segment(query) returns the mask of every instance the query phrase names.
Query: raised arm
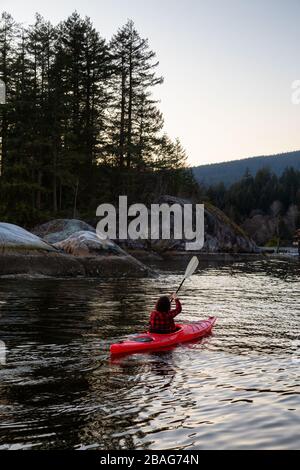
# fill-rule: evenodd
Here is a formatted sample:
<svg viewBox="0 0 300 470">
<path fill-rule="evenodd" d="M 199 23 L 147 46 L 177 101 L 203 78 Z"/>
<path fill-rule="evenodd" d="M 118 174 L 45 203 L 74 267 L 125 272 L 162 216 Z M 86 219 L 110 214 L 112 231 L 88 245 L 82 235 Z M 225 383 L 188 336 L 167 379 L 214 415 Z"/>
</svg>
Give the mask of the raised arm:
<svg viewBox="0 0 300 470">
<path fill-rule="evenodd" d="M 179 314 L 181 313 L 182 309 L 181 303 L 179 299 L 177 298 L 176 294 L 173 294 L 171 297 L 172 300 L 175 300 L 176 306 L 174 310 L 173 308 L 170 312 L 170 314 L 173 318 L 175 317 Z"/>
</svg>

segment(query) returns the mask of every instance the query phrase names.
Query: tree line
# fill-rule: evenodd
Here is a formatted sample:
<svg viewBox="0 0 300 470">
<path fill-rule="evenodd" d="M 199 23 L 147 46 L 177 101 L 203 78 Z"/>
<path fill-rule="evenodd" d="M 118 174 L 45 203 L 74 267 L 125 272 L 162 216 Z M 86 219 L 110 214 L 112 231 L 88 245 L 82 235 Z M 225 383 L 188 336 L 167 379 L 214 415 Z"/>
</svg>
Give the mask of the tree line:
<svg viewBox="0 0 300 470">
<path fill-rule="evenodd" d="M 133 22 L 129 21 L 108 41 L 101 37 L 90 19 L 74 12 L 69 18 L 54 26 L 37 13 L 34 24 L 27 27 L 17 24 L 10 14 L 2 13 L 0 24 L 0 77 L 6 85 L 6 104 L 1 106 L 0 203 L 0 215 L 2 219 L 27 225 L 55 216 L 92 216 L 100 202 L 113 202 L 119 194 L 126 194 L 133 200 L 145 201 L 166 192 L 181 195 L 198 189 L 190 171 L 186 167 L 186 153 L 178 139 L 174 141 L 163 132 L 164 121 L 158 103 L 153 96 L 153 90 L 164 81 L 157 73 L 158 61 L 147 40 L 140 36 Z"/>
<path fill-rule="evenodd" d="M 247 169 L 243 178 L 239 181 L 226 188 L 223 182 L 209 187 L 206 189 L 206 198 L 221 209 L 238 224 L 242 224 L 246 219 L 258 213 L 275 217 L 280 218 L 287 215 L 292 218 L 290 226 L 290 234 L 287 227 L 282 227 L 283 238 L 288 239 L 292 238 L 294 230 L 300 228 L 300 172 L 292 167 L 287 167 L 279 177 L 267 167 L 259 170 L 254 177 Z"/>
</svg>

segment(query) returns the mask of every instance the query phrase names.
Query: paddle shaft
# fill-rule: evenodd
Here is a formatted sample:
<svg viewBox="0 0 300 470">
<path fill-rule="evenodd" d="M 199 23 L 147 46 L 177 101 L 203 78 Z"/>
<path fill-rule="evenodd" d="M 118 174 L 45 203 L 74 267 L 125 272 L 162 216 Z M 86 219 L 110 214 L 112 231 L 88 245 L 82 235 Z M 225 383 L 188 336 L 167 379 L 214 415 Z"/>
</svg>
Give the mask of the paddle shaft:
<svg viewBox="0 0 300 470">
<path fill-rule="evenodd" d="M 181 288 L 184 283 L 184 280 L 185 282 L 186 278 L 184 278 L 181 283 L 176 292 L 176 296 L 177 295 Z"/>
</svg>

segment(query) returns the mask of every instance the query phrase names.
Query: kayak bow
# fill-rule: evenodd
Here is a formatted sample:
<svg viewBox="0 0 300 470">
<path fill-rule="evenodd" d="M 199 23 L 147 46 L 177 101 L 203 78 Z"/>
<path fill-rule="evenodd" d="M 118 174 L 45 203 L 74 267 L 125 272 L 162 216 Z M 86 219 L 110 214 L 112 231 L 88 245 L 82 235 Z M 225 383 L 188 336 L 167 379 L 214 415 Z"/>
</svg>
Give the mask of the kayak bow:
<svg viewBox="0 0 300 470">
<path fill-rule="evenodd" d="M 178 329 L 174 333 L 166 334 L 156 334 L 148 332 L 143 334 L 133 336 L 124 341 L 110 345 L 110 351 L 112 355 L 117 355 L 142 352 L 162 349 L 166 347 L 195 340 L 210 334 L 213 327 L 216 321 L 216 317 L 211 317 L 207 320 L 186 324 L 180 324 L 176 325 Z"/>
</svg>

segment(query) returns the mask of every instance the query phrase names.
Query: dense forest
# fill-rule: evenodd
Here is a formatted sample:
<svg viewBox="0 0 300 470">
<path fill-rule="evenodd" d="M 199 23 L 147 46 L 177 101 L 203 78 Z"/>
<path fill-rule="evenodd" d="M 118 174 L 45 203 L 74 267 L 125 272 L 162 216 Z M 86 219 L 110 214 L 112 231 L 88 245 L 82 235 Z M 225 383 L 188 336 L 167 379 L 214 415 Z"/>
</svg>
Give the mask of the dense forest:
<svg viewBox="0 0 300 470">
<path fill-rule="evenodd" d="M 158 61 L 147 40 L 140 36 L 132 21 L 128 21 L 109 41 L 101 37 L 89 19 L 75 12 L 59 25 L 52 25 L 37 13 L 34 24 L 26 27 L 16 23 L 10 14 L 3 12 L 0 22 L 0 77 L 6 86 L 6 103 L 0 106 L 0 217 L 2 221 L 13 222 L 27 227 L 57 217 L 92 219 L 95 215 L 97 206 L 104 202 L 116 203 L 119 195 L 126 194 L 132 202 L 151 202 L 161 195 L 196 196 L 198 201 L 209 201 L 221 209 L 239 225 L 258 212 L 280 219 L 283 236 L 290 240 L 294 229 L 299 227 L 300 187 L 299 152 L 199 167 L 193 171 L 187 167 L 187 155 L 178 138 L 174 141 L 164 133 L 164 120 L 153 92 L 164 80 L 158 73 Z"/>
<path fill-rule="evenodd" d="M 292 167 L 289 167 L 284 170 L 283 174 L 279 177 L 268 168 L 263 168 L 257 172 L 254 177 L 247 169 L 242 179 L 227 188 L 225 187 L 224 183 L 213 185 L 206 189 L 206 198 L 221 209 L 233 220 L 239 224 L 243 224 L 248 218 L 258 214 L 265 216 L 277 221 L 276 235 L 278 239 L 288 241 L 292 240 L 296 229 L 300 229 L 300 171 L 296 170 Z M 264 219 L 259 219 L 260 223 Z"/>
<path fill-rule="evenodd" d="M 33 25 L 26 27 L 16 23 L 10 14 L 3 12 L 0 23 L 0 77 L 6 85 L 6 105 L 0 105 L 1 118 L 0 213 L 1 220 L 13 222 L 27 226 L 54 217 L 93 217 L 98 205 L 103 202 L 114 202 L 120 194 L 126 194 L 134 201 L 146 202 L 163 193 L 189 195 L 198 189 L 192 174 L 186 166 L 186 153 L 178 139 L 174 141 L 165 134 L 163 116 L 159 109 L 159 104 L 153 97 L 153 89 L 164 81 L 157 73 L 158 63 L 154 52 L 150 49 L 148 41 L 140 36 L 131 20 L 121 27 L 108 42 L 97 32 L 89 18 L 83 18 L 76 12 L 55 27 L 38 14 Z"/>
<path fill-rule="evenodd" d="M 227 187 L 243 178 L 244 175 L 247 169 L 254 175 L 261 169 L 268 168 L 279 178 L 287 167 L 292 167 L 300 171 L 300 151 L 295 151 L 293 152 L 283 153 L 274 155 L 253 157 L 244 159 L 212 164 L 204 165 L 193 168 L 194 174 L 199 183 L 208 186 L 216 185 L 221 182 Z"/>
</svg>

